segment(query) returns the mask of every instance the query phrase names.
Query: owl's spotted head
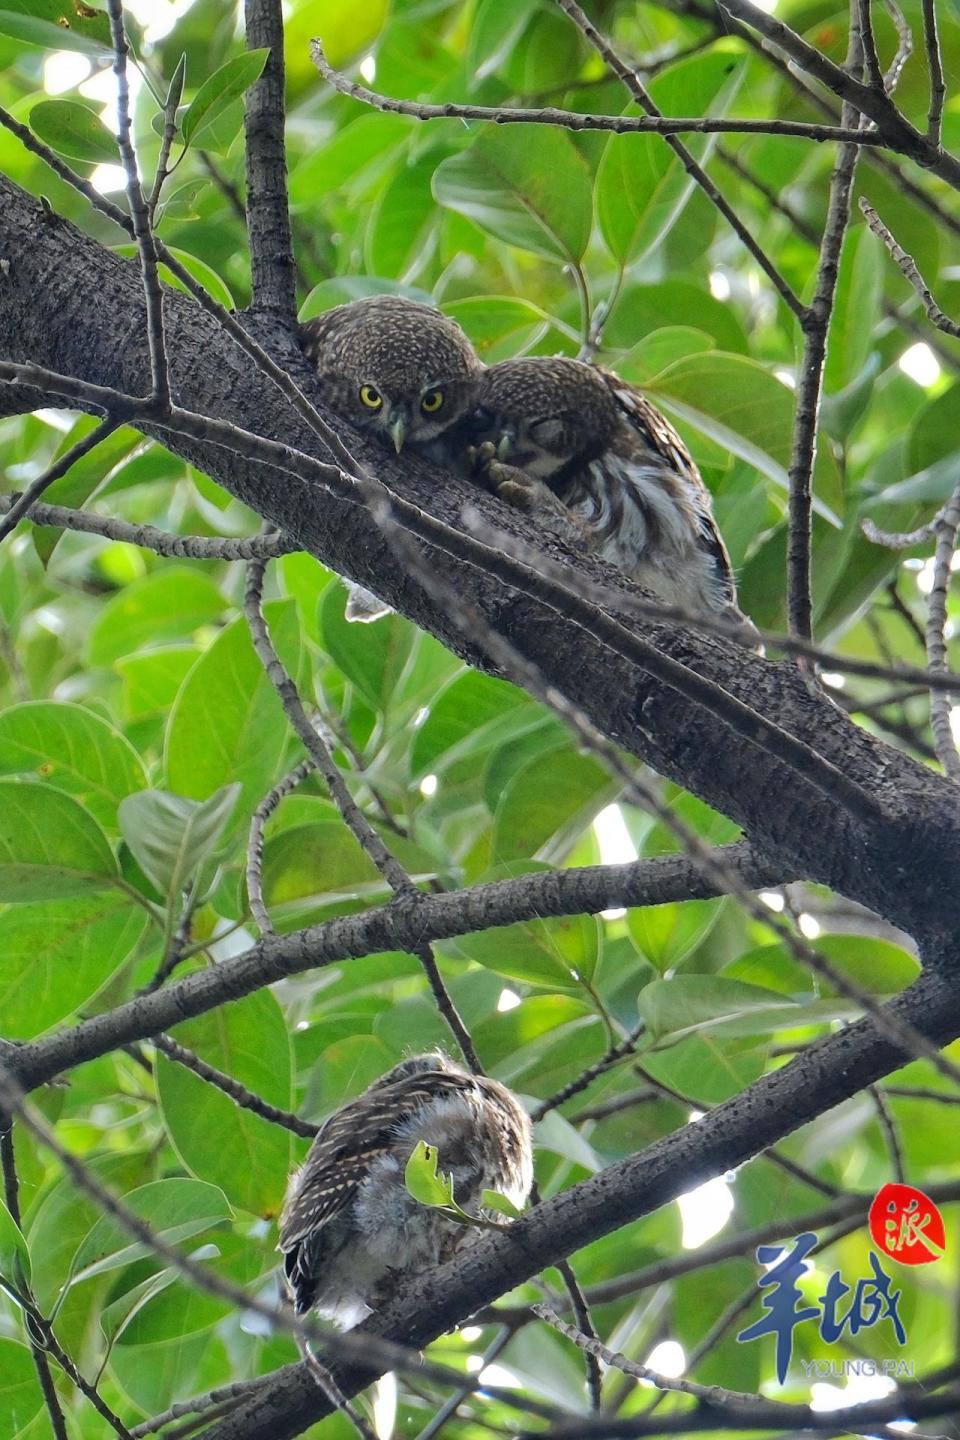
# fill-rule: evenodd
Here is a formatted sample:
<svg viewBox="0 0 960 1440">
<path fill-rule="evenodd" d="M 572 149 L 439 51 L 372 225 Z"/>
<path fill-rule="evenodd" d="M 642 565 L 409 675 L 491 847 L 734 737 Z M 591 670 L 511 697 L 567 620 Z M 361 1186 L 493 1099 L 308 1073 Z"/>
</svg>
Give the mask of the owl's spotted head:
<svg viewBox="0 0 960 1440">
<path fill-rule="evenodd" d="M 453 1074 L 466 1074 L 463 1068 L 439 1050 L 436 1050 L 410 1057 L 400 1062 L 375 1081 L 369 1088 L 376 1089 L 425 1074 L 439 1072 Z"/>
<path fill-rule="evenodd" d="M 452 426 L 475 402 L 475 387 L 482 367 L 460 326 L 431 307 L 396 296 L 373 296 L 333 308 L 302 327 L 302 341 L 307 358 L 314 360 L 331 408 L 355 426 L 399 452 L 407 445 L 423 449 Z"/>
<path fill-rule="evenodd" d="M 573 462 L 583 464 L 601 454 L 611 441 L 620 421 L 616 401 L 602 375 L 588 364 L 564 357 L 528 357 L 495 364 L 485 371 L 478 389 L 478 404 L 470 423 L 479 441 L 488 440 L 498 447 L 500 459 L 547 481 Z"/>
</svg>

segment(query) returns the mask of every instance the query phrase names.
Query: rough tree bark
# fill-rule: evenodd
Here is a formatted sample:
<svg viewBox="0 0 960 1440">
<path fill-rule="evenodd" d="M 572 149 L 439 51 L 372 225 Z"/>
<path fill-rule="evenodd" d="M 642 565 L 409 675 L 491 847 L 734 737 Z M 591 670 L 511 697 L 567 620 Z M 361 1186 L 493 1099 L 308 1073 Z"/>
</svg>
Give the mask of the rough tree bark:
<svg viewBox="0 0 960 1440">
<path fill-rule="evenodd" d="M 757 854 L 787 877 L 814 879 L 876 911 L 919 940 L 937 942 L 960 925 L 960 892 L 953 883 L 960 857 L 960 796 L 942 779 L 856 727 L 831 701 L 811 691 L 792 664 L 759 659 L 736 645 L 679 628 L 643 626 L 624 609 L 618 618 L 827 757 L 877 801 L 876 817 L 857 818 L 767 752 L 735 735 L 711 713 L 589 639 L 576 624 L 469 565 L 432 551 L 429 564 L 442 574 L 614 740 L 743 825 Z M 135 394 L 148 390 L 149 362 L 144 336 L 144 303 L 136 266 L 119 259 L 3 178 L 0 182 L 0 353 Z M 365 508 L 216 446 L 163 437 L 178 451 L 332 568 L 364 584 L 471 662 L 494 668 L 467 643 L 451 615 L 441 613 L 397 560 Z M 285 400 L 206 314 L 186 297 L 170 296 L 167 341 L 175 402 L 320 455 L 319 443 Z M 572 564 L 524 519 L 452 477 L 371 447 L 347 432 L 351 447 L 393 490 L 460 530 L 462 505 L 468 500 L 501 528 L 546 549 L 560 564 Z M 283 357 L 311 396 L 309 369 L 289 350 Z M 6 410 L 35 405 L 36 395 L 8 396 Z M 578 557 L 576 567 L 590 572 L 591 561 Z"/>
</svg>

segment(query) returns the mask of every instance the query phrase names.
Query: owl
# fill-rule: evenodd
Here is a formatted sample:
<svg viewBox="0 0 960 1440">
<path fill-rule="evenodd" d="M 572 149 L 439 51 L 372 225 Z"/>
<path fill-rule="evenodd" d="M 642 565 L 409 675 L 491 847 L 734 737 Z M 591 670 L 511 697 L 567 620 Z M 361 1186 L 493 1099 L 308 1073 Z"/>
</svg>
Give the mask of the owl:
<svg viewBox="0 0 960 1440">
<path fill-rule="evenodd" d="M 690 611 L 721 614 L 741 622 L 752 643 L 756 632 L 736 605 L 736 588 L 728 553 L 713 518 L 710 495 L 692 458 L 679 436 L 651 403 L 611 371 L 568 358 L 530 357 L 498 363 L 484 371 L 471 427 L 480 443 L 481 477 L 505 501 L 537 515 L 546 527 L 578 547 L 600 555 L 666 604 Z"/>
<path fill-rule="evenodd" d="M 334 1114 L 322 1125 L 300 1170 L 291 1177 L 280 1221 L 279 1240 L 287 1283 L 297 1315 L 313 1309 L 348 1329 L 386 1299 L 404 1275 L 446 1259 L 480 1232 L 453 1221 L 414 1200 L 405 1187 L 405 1166 L 420 1139 L 438 1149 L 438 1168 L 453 1177 L 455 1201 L 476 1216 L 484 1189 L 497 1190 L 521 1207 L 532 1185 L 531 1128 L 525 1111 L 505 1085 L 471 1074 L 438 1052 L 405 1059 Z"/>
<path fill-rule="evenodd" d="M 481 365 L 461 327 L 432 307 L 397 296 L 383 295 L 360 299 L 328 310 L 300 327 L 301 347 L 318 372 L 327 404 L 341 417 L 399 453 L 406 447 L 436 464 L 449 464 L 453 453 L 448 439 L 474 404 Z M 347 619 L 369 623 L 389 613 L 389 607 L 367 590 L 348 581 Z"/>
<path fill-rule="evenodd" d="M 446 458 L 442 437 L 475 404 L 476 388 L 482 366 L 461 328 L 432 307 L 397 296 L 381 295 L 357 300 L 326 311 L 301 327 L 301 346 L 316 367 L 328 406 L 350 423 L 400 453 L 406 446 L 442 465 Z"/>
</svg>

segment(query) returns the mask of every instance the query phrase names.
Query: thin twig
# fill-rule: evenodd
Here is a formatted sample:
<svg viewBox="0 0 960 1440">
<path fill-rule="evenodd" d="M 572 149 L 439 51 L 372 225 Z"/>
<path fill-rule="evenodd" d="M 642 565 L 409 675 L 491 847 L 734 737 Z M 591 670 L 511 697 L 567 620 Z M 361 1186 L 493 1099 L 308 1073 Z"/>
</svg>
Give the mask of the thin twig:
<svg viewBox="0 0 960 1440">
<path fill-rule="evenodd" d="M 820 142 L 832 142 L 853 138 L 853 133 L 836 126 L 794 121 L 744 119 L 725 117 L 667 117 L 653 109 L 643 116 L 597 114 L 546 107 L 488 106 L 450 102 L 431 104 L 393 98 L 374 91 L 349 79 L 330 65 L 319 39 L 311 42 L 312 61 L 323 78 L 342 94 L 383 112 L 401 114 L 424 121 L 454 119 L 502 124 L 547 124 L 574 131 L 597 131 L 616 134 L 645 133 L 673 137 L 681 133 L 723 133 L 792 135 Z M 867 144 L 878 143 L 868 138 Z"/>
<path fill-rule="evenodd" d="M 871 230 L 882 240 L 904 277 L 916 292 L 931 323 L 938 329 L 955 338 L 960 338 L 960 325 L 950 319 L 936 303 L 913 258 L 900 246 L 875 210 L 862 196 L 859 201 L 860 208 Z"/>
<path fill-rule="evenodd" d="M 757 262 L 788 307 L 798 319 L 806 312 L 804 306 L 787 281 L 739 217 L 686 145 L 675 135 L 665 133 L 666 143 L 677 156 L 687 173 L 725 219 L 744 246 Z M 557 4 L 626 87 L 629 93 L 649 118 L 662 122 L 664 118 L 640 76 L 625 62 L 575 0 L 556 0 Z"/>
<path fill-rule="evenodd" d="M 960 527 L 960 485 L 959 483 L 938 521 L 936 546 L 934 555 L 932 585 L 927 600 L 928 609 L 925 635 L 928 663 L 931 673 L 942 675 L 948 669 L 946 640 L 947 604 L 953 559 Z M 960 784 L 960 755 L 951 725 L 952 706 L 949 692 L 930 690 L 930 717 L 935 747 L 947 777 Z"/>
<path fill-rule="evenodd" d="M 448 1420 L 452 1419 L 462 1403 L 475 1393 L 482 1383 L 482 1376 L 485 1368 L 496 1360 L 513 1338 L 515 1331 L 515 1326 L 507 1324 L 499 1331 L 481 1358 L 481 1363 L 473 1377 L 452 1394 L 448 1398 L 414 1440 L 436 1440 Z"/>
<path fill-rule="evenodd" d="M 878 1085 L 872 1085 L 867 1088 L 876 1109 L 878 1119 L 885 1138 L 894 1178 L 901 1183 L 905 1182 L 906 1174 L 903 1151 L 895 1121 L 883 1090 Z"/>
<path fill-rule="evenodd" d="M 576 1095 L 582 1093 L 593 1081 L 623 1058 L 632 1053 L 638 1040 L 645 1028 L 645 1022 L 639 1021 L 618 1045 L 611 1048 L 597 1061 L 586 1069 L 578 1076 L 542 1102 L 531 1113 L 531 1118 L 535 1123 Z"/>
<path fill-rule="evenodd" d="M 174 72 L 163 108 L 164 122 L 160 149 L 154 181 L 147 207 L 149 222 L 153 224 L 163 185 L 170 172 L 168 165 L 171 150 L 178 130 L 177 113 L 182 93 L 186 70 L 186 57 L 182 56 Z"/>
<path fill-rule="evenodd" d="M 96 515 L 86 511 L 68 507 L 30 503 L 30 520 L 35 525 L 67 529 L 137 546 L 165 557 L 231 561 L 259 558 L 276 558 L 295 550 L 295 542 L 277 534 L 244 537 L 180 535 L 147 524 L 135 524 L 113 517 Z M 14 505 L 19 503 L 11 495 L 0 496 L 0 514 L 8 517 Z"/>
<path fill-rule="evenodd" d="M 801 318 L 803 353 L 799 372 L 789 476 L 789 519 L 787 549 L 788 610 L 790 633 L 809 640 L 812 635 L 812 581 L 811 572 L 813 475 L 817 449 L 818 422 L 829 328 L 835 300 L 841 251 L 849 219 L 853 181 L 860 150 L 856 142 L 840 144 L 836 153 L 813 298 L 806 314 Z M 862 43 L 856 19 L 861 0 L 855 0 L 851 13 L 847 70 L 856 74 L 862 65 Z M 844 123 L 854 127 L 858 115 L 846 101 L 842 112 Z"/>
<path fill-rule="evenodd" d="M 124 24 L 122 0 L 106 0 L 115 57 L 113 70 L 117 78 L 118 144 L 126 179 L 126 190 L 135 239 L 138 247 L 146 306 L 146 324 L 151 373 L 151 399 L 162 410 L 170 403 L 170 386 L 163 328 L 163 296 L 158 274 L 158 257 L 148 207 L 143 191 L 131 138 L 130 98 L 126 67 L 129 50 Z"/>
<path fill-rule="evenodd" d="M 44 1402 L 48 1413 L 54 1440 L 68 1440 L 66 1423 L 46 1354 L 39 1344 L 32 1330 L 28 1327 L 27 1333 L 30 1350 Z M 2 1165 L 5 1205 L 13 1222 L 18 1228 L 22 1228 L 19 1200 L 19 1186 L 14 1149 L 13 1121 L 7 1121 L 0 1133 L 0 1161 Z"/>
<path fill-rule="evenodd" d="M 365 853 L 394 892 L 394 904 L 417 906 L 423 897 L 402 865 L 397 861 L 355 801 L 332 757 L 331 748 L 307 717 L 294 682 L 283 667 L 270 638 L 262 608 L 262 592 L 266 561 L 250 561 L 245 599 L 245 611 L 256 651 L 280 698 L 289 721 L 306 746 L 316 768 L 321 775 L 345 823 Z M 429 944 L 422 944 L 413 950 L 423 966 L 437 1003 L 467 1061 L 479 1073 L 483 1073 L 471 1037 L 446 989 Z"/>
<path fill-rule="evenodd" d="M 37 499 L 57 480 L 69 471 L 75 463 L 81 459 L 117 429 L 120 421 L 109 416 L 103 420 L 86 436 L 72 446 L 40 476 L 32 482 L 24 492 L 16 497 L 3 497 L 6 513 L 0 521 L 0 542 L 13 531 L 21 519 L 30 512 Z"/>
<path fill-rule="evenodd" d="M 886 10 L 897 32 L 898 44 L 894 55 L 883 77 L 883 87 L 887 95 L 892 95 L 895 91 L 904 68 L 913 52 L 913 35 L 905 16 L 896 0 L 884 0 Z"/>
<path fill-rule="evenodd" d="M 255 809 L 251 822 L 247 851 L 246 880 L 249 905 L 262 937 L 276 933 L 264 901 L 262 879 L 264 833 L 267 822 L 285 796 L 293 792 L 316 768 L 315 760 L 308 756 L 270 789 Z"/>
<path fill-rule="evenodd" d="M 131 1429 L 131 1440 L 143 1440 L 176 1420 L 189 1416 L 202 1414 L 221 1407 L 231 1401 L 238 1401 L 257 1389 L 260 1382 L 256 1380 L 244 1380 L 214 1389 L 203 1395 L 184 1401 L 176 1402 L 164 1411 Z"/>
<path fill-rule="evenodd" d="M 232 1077 L 219 1070 L 166 1034 L 159 1034 L 150 1038 L 154 1047 L 172 1061 L 187 1069 L 228 1096 L 239 1106 L 303 1138 L 314 1138 L 320 1127 L 307 1121 L 264 1100 Z"/>
<path fill-rule="evenodd" d="M 927 137 L 931 145 L 939 149 L 941 144 L 941 131 L 945 97 L 945 84 L 936 13 L 935 0 L 922 0 L 922 13 L 924 33 L 924 40 L 928 66 L 930 93 L 927 130 Z"/>
<path fill-rule="evenodd" d="M 557 1267 L 566 1287 L 580 1332 L 592 1340 L 599 1343 L 599 1337 L 591 1317 L 588 1305 L 571 1265 L 568 1260 L 562 1260 Z M 587 1363 L 587 1388 L 592 1411 L 599 1412 L 602 1408 L 602 1375 L 597 1352 L 587 1348 L 584 1352 Z"/>
</svg>

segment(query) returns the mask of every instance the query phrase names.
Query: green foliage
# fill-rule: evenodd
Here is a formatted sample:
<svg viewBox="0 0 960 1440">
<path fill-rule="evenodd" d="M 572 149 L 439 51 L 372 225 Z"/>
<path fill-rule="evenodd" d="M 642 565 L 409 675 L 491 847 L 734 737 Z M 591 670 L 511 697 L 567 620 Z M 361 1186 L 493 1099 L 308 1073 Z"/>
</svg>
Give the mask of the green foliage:
<svg viewBox="0 0 960 1440">
<path fill-rule="evenodd" d="M 398 97 L 625 113 L 627 96 L 558 12 L 533 1 L 289 1 L 287 15 L 288 160 L 302 316 L 386 290 L 434 301 L 462 325 L 487 363 L 516 354 L 576 354 L 598 305 L 607 311 L 597 358 L 643 388 L 675 423 L 700 464 L 738 572 L 743 606 L 762 624 L 783 626 L 787 487 L 799 352 L 792 314 L 659 137 L 417 120 L 373 112 L 323 86 L 308 54 L 315 33 L 335 66 L 364 60 L 363 81 Z M 237 566 L 169 559 L 92 535 L 26 527 L 0 554 L 0 1033 L 25 1042 L 133 999 L 165 963 L 181 919 L 190 920 L 178 974 L 207 972 L 257 939 L 244 874 L 253 811 L 304 755 L 249 639 Z M 849 1001 L 796 965 L 775 934 L 727 901 L 696 901 L 491 926 L 438 945 L 440 971 L 488 1069 L 536 1107 L 578 1078 L 642 1019 L 636 1058 L 610 1067 L 536 1125 L 538 1188 L 546 1198 L 678 1128 L 854 1016 Z M 346 622 L 342 584 L 308 556 L 287 556 L 270 568 L 266 620 L 284 664 L 333 732 L 336 759 L 358 804 L 418 885 L 452 890 L 676 850 L 664 827 L 623 802 L 604 768 L 521 690 L 468 668 L 399 615 L 365 627 Z M 902 556 L 867 542 L 860 521 L 905 528 L 925 522 L 956 486 L 960 393 L 948 360 L 920 384 L 898 362 L 919 337 L 892 317 L 924 325 L 916 300 L 855 209 L 840 264 L 815 477 L 814 577 L 817 636 L 850 654 L 923 663 L 915 627 L 890 605 L 887 586 L 922 624 L 924 549 Z M 175 1246 L 253 1294 L 275 1295 L 277 1210 L 303 1145 L 161 1054 L 114 1052 L 34 1097 L 67 1145 Z M 288 1340 L 253 1333 L 234 1308 L 188 1287 L 81 1196 L 44 1151 L 18 1132 L 23 1232 L 0 1210 L 0 1277 L 15 1285 L 27 1274 L 59 1337 L 130 1426 L 188 1395 L 272 1370 L 296 1357 Z M 174 1027 L 175 1039 L 273 1105 L 319 1122 L 409 1052 L 452 1043 L 416 958 L 390 952 L 330 961 L 318 945 L 316 968 Z M 242 98 L 267 56 L 241 50 L 237 5 L 195 0 L 162 36 L 130 30 L 147 81 L 134 104 L 134 141 L 149 191 L 159 153 L 162 98 L 183 84 L 174 162 L 156 214 L 160 237 L 211 296 L 236 309 L 250 300 L 248 244 L 230 189 L 243 189 Z M 590 12 L 627 56 L 654 64 L 649 87 L 666 114 L 821 119 L 782 71 L 706 17 L 615 0 Z M 54 0 L 0 0 L 1 103 L 81 169 L 118 160 L 114 137 L 85 81 L 55 95 L 49 57 L 65 50 L 109 64 L 104 11 Z M 798 295 L 809 301 L 830 167 L 828 148 L 780 135 L 689 136 L 689 145 Z M 313 775 L 274 808 L 265 825 L 263 896 L 279 933 L 387 903 L 385 884 Z M 188 534 L 253 536 L 260 519 L 159 443 L 123 426 L 57 483 L 45 499 Z M 601 1331 L 641 1364 L 666 1334 L 692 1351 L 757 1278 L 749 1253 L 593 1306 Z M 891 1160 L 873 1102 L 861 1096 L 789 1138 L 783 1150 L 823 1185 L 869 1192 L 891 1177 Z M 918 261 L 946 311 L 957 307 L 958 240 L 887 171 L 864 159 L 856 184 Z M 806 889 L 825 959 L 881 1000 L 910 984 L 917 962 L 899 944 L 854 934 L 826 896 Z M 680 1253 L 680 1212 L 672 1204 L 579 1252 L 575 1269 L 586 1290 Z M 0 1440 L 47 1440 L 49 1429 L 16 1303 L 0 1300 Z M 19 490 L 92 428 L 91 418 L 46 411 L 2 419 L 4 489 Z M 582 1357 L 542 1327 L 527 1325 L 500 1358 L 534 1399 L 584 1405 Z M 931 1099 L 887 1096 L 906 1170 L 920 1184 L 954 1176 L 960 1143 Z M 759 1158 L 727 1178 L 735 1207 L 723 1237 L 815 1208 L 808 1184 Z M 957 1246 L 909 1294 L 911 1354 L 930 1372 L 949 1359 Z M 2 130 L 2 170 L 104 244 L 118 239 L 74 192 Z M 724 1333 L 691 1373 L 701 1383 L 769 1388 L 773 1355 Z M 928 759 L 927 697 L 908 694 L 862 720 Z M 840 58 L 844 15 L 783 0 L 777 13 Z M 710 845 L 737 837 L 734 823 L 663 783 L 662 798 Z M 456 1197 L 422 1148 L 406 1172 L 411 1194 L 449 1211 Z M 905 67 L 898 98 L 923 130 L 927 79 L 920 45 Z M 818 1272 L 866 1273 L 861 1229 L 834 1243 Z M 73 1440 L 100 1440 L 102 1420 L 58 1378 Z M 401 1389 L 396 1434 L 416 1435 L 436 1409 L 428 1393 Z M 494 1334 L 447 1339 L 443 1358 L 462 1367 Z M 940 7 L 948 77 L 960 64 L 959 20 Z M 946 1083 L 917 1061 L 897 1079 L 935 1093 Z M 731 155 L 800 219 L 795 225 L 728 162 Z M 851 680 L 844 697 L 869 707 L 888 686 Z M 487 1399 L 483 1416 L 505 1434 L 516 1420 Z M 639 1415 L 650 1393 L 636 1386 L 619 1413 Z M 467 1414 L 449 1422 L 451 1438 L 481 1433 Z M 895 45 L 884 15 L 875 15 L 884 60 Z M 484 1208 L 513 1220 L 504 1197 L 485 1196 Z M 797 1371 L 782 1398 L 810 1398 Z M 950 102 L 946 140 L 957 143 L 958 111 Z M 908 171 L 939 205 L 938 183 Z M 919 35 L 920 5 L 903 7 Z M 830 1358 L 862 1353 L 844 1340 Z"/>
</svg>

